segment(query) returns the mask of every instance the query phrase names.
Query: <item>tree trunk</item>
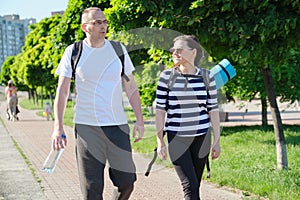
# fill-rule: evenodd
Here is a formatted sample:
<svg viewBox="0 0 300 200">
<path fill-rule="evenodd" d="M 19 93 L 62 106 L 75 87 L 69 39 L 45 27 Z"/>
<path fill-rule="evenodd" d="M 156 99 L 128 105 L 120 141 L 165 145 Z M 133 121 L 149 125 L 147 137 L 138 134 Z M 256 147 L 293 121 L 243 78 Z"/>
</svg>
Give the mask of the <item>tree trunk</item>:
<svg viewBox="0 0 300 200">
<path fill-rule="evenodd" d="M 43 86 L 41 86 L 41 107 L 43 107 L 44 103 L 44 95 L 43 92 L 44 94 L 43 90 Z"/>
<path fill-rule="evenodd" d="M 50 89 L 50 94 L 49 99 L 50 97 L 51 106 L 53 109 L 54 101 L 53 95 L 51 90 Z"/>
<path fill-rule="evenodd" d="M 275 135 L 276 144 L 277 158 L 277 168 L 280 169 L 288 169 L 288 165 L 287 154 L 286 146 L 282 122 L 276 99 L 276 97 L 273 79 L 271 71 L 269 64 L 266 68 L 261 68 L 262 72 L 265 86 L 267 92 L 268 100 L 270 104 L 270 106 L 272 117 Z"/>
<path fill-rule="evenodd" d="M 38 95 L 36 89 L 37 88 L 34 88 L 33 93 L 34 93 L 35 101 L 35 105 L 39 105 L 38 102 L 39 102 Z"/>
<path fill-rule="evenodd" d="M 36 104 L 35 97 L 34 89 L 30 89 L 31 99 L 32 97 L 33 104 Z"/>
<path fill-rule="evenodd" d="M 268 125 L 267 110 L 267 98 L 265 97 L 261 97 L 262 113 L 262 125 L 263 127 L 267 127 Z"/>
</svg>

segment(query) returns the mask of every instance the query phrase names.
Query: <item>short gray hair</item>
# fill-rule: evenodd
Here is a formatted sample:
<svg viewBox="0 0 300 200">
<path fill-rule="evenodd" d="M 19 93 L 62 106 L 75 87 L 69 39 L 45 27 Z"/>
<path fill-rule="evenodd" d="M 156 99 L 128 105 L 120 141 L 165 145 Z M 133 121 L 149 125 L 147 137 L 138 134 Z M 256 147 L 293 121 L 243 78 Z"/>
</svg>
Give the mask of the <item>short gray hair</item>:
<svg viewBox="0 0 300 200">
<path fill-rule="evenodd" d="M 90 12 L 96 10 L 94 11 L 98 11 L 102 12 L 102 10 L 100 8 L 96 7 L 88 7 L 90 8 L 86 8 L 83 12 L 81 18 L 81 22 L 82 24 L 87 23 L 87 22 L 89 18 L 89 14 Z"/>
</svg>

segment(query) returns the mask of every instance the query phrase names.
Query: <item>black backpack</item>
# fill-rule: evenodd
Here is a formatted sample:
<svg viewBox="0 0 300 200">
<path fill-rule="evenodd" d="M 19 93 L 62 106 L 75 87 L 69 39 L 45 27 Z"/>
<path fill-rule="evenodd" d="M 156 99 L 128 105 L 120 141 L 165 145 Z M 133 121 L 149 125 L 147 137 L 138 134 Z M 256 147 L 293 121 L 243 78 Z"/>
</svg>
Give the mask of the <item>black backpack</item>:
<svg viewBox="0 0 300 200">
<path fill-rule="evenodd" d="M 209 88 L 210 79 L 209 78 L 210 71 L 204 68 L 200 68 L 201 74 L 202 75 L 188 74 L 184 74 L 180 73 L 177 71 L 177 67 L 173 67 L 171 70 L 170 75 L 167 86 L 167 96 L 169 96 L 170 89 L 172 88 L 175 83 L 177 77 L 181 76 L 184 77 L 198 78 L 202 78 L 204 82 L 207 94 L 208 94 Z M 165 110 L 167 111 L 169 106 L 168 100 L 166 106 Z M 186 85 L 185 86 L 186 88 Z"/>
<path fill-rule="evenodd" d="M 80 58 L 82 52 L 83 46 L 83 40 L 80 41 L 76 42 L 75 41 L 72 51 L 71 61 L 72 71 L 72 77 L 75 81 L 75 76 L 76 68 Z M 120 42 L 118 42 L 110 40 L 110 42 L 112 45 L 114 49 L 122 64 L 122 68 L 121 77 L 123 77 L 127 80 L 125 81 L 129 81 L 129 80 L 128 76 L 124 73 L 124 55 L 122 47 Z"/>
</svg>

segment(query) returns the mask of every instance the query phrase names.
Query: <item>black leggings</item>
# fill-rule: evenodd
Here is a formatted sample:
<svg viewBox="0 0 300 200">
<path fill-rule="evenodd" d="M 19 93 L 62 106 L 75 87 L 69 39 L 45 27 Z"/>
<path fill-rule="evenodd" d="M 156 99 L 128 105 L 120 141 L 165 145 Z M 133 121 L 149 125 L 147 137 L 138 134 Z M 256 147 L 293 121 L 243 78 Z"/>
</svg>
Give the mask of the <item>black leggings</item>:
<svg viewBox="0 0 300 200">
<path fill-rule="evenodd" d="M 210 151 L 211 145 L 211 137 L 209 133 L 204 135 L 193 137 L 179 137 L 171 134 L 167 134 L 168 142 L 168 147 L 170 158 L 179 177 L 183 188 L 184 196 L 185 200 L 200 200 L 200 188 L 201 180 L 204 168 Z"/>
</svg>

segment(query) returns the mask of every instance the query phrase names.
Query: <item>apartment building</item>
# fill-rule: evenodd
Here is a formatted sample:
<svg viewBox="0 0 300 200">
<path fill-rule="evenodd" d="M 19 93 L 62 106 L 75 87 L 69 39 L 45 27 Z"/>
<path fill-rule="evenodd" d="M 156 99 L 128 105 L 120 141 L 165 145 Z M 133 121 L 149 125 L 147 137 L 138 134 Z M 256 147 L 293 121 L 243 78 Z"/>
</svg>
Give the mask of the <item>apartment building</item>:
<svg viewBox="0 0 300 200">
<path fill-rule="evenodd" d="M 32 24 L 36 23 L 36 19 L 32 18 L 28 19 L 20 19 L 19 15 L 14 14 L 12 15 L 8 15 L 0 16 L 0 66 L 2 69 L 2 65 L 5 60 L 8 56 L 12 56 L 16 55 L 21 52 L 22 46 L 24 45 L 26 36 L 29 32 L 30 31 L 28 27 L 31 23 Z"/>
</svg>

